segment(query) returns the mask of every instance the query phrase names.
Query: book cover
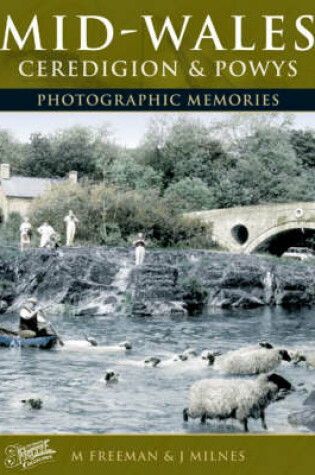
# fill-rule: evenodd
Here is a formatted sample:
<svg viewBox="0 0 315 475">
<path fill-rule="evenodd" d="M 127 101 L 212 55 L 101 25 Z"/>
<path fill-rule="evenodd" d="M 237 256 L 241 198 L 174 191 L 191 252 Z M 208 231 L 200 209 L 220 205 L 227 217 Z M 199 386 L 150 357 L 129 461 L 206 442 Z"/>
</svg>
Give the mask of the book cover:
<svg viewBox="0 0 315 475">
<path fill-rule="evenodd" d="M 45 4 L 13 0 L 0 6 L 0 337 L 1 366 L 0 465 L 4 474 L 32 470 L 46 475 L 61 470 L 67 473 L 180 473 L 295 474 L 312 470 L 315 418 L 314 398 L 315 196 L 313 181 L 315 160 L 314 11 L 310 1 L 265 2 L 258 6 L 246 1 L 209 4 L 199 1 L 150 2 L 51 1 Z"/>
</svg>

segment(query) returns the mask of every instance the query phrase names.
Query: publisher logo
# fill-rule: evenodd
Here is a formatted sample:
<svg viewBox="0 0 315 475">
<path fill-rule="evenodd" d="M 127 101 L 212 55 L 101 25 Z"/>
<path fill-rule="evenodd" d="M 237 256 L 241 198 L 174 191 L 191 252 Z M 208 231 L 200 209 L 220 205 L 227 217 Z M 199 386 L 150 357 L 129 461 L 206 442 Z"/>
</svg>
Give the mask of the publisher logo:
<svg viewBox="0 0 315 475">
<path fill-rule="evenodd" d="M 4 463 L 6 468 L 15 468 L 19 467 L 22 469 L 28 469 L 33 467 L 36 465 L 48 462 L 53 460 L 53 456 L 57 452 L 49 447 L 50 439 L 45 439 L 37 442 L 25 445 L 15 444 L 8 446 L 5 450 L 5 458 Z"/>
</svg>

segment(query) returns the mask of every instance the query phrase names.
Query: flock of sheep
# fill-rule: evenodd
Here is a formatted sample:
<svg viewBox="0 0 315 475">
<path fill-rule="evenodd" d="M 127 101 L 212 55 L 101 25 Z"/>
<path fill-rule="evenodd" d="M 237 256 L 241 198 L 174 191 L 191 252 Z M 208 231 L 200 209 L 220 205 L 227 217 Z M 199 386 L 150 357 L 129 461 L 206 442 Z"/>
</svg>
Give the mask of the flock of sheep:
<svg viewBox="0 0 315 475">
<path fill-rule="evenodd" d="M 220 378 L 203 379 L 192 384 L 189 391 L 189 400 L 188 407 L 183 410 L 183 419 L 187 422 L 189 418 L 200 418 L 201 422 L 205 423 L 207 419 L 223 420 L 232 418 L 238 420 L 244 426 L 244 431 L 248 431 L 248 418 L 261 419 L 263 428 L 267 429 L 265 418 L 265 410 L 269 404 L 281 400 L 294 390 L 292 384 L 279 374 L 272 372 L 284 361 L 294 365 L 304 361 L 309 369 L 315 369 L 315 353 L 306 356 L 297 351 L 293 351 L 283 348 L 274 347 L 267 341 L 222 354 L 205 350 L 199 356 L 194 349 L 188 349 L 181 354 L 167 360 L 162 360 L 155 356 L 147 358 L 143 361 L 132 363 L 144 366 L 161 367 L 185 361 L 194 360 L 204 365 L 208 365 L 225 376 Z M 112 370 L 108 370 L 105 375 L 105 380 L 107 384 L 118 382 L 118 375 Z M 237 378 L 238 375 L 246 375 L 250 378 Z M 233 379 L 224 375 L 235 375 Z M 126 348 L 132 346 L 128 344 Z"/>
<path fill-rule="evenodd" d="M 183 420 L 188 423 L 189 418 L 200 418 L 202 424 L 208 419 L 214 419 L 218 420 L 235 419 L 243 425 L 244 431 L 248 432 L 248 418 L 260 419 L 263 428 L 267 429 L 265 418 L 265 410 L 269 404 L 283 399 L 291 392 L 295 390 L 292 384 L 282 376 L 273 372 L 283 361 L 296 367 L 301 361 L 305 363 L 308 369 L 315 369 L 315 353 L 305 355 L 298 351 L 275 347 L 266 341 L 235 350 L 222 353 L 205 350 L 198 354 L 195 349 L 189 348 L 182 353 L 165 360 L 155 356 L 149 357 L 142 361 L 126 360 L 127 364 L 142 367 L 167 367 L 178 364 L 193 363 L 195 369 L 207 367 L 214 371 L 218 371 L 222 376 L 199 380 L 190 386 L 188 407 L 183 410 Z M 131 342 L 125 341 L 113 346 L 98 347 L 103 352 L 113 353 L 132 350 Z M 119 374 L 113 370 L 107 369 L 104 378 L 106 384 L 119 383 Z M 41 409 L 42 401 L 38 399 L 21 400 L 34 409 Z M 89 346 L 98 346 L 96 339 L 85 336 Z M 233 379 L 228 375 L 234 375 Z M 70 351 L 71 346 L 68 341 Z"/>
</svg>

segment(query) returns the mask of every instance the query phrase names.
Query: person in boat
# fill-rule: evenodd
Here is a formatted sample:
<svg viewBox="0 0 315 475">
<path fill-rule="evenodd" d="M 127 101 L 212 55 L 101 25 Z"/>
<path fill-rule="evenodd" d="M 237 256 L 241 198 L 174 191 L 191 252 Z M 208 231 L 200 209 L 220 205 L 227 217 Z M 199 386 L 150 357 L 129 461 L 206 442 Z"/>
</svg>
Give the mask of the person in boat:
<svg viewBox="0 0 315 475">
<path fill-rule="evenodd" d="M 72 210 L 69 210 L 69 214 L 64 218 L 64 222 L 66 223 L 66 246 L 73 246 L 76 229 L 76 225 L 79 221 L 77 217 L 75 215 Z"/>
<path fill-rule="evenodd" d="M 32 297 L 27 299 L 25 303 L 21 309 L 19 317 L 19 336 L 22 338 L 31 338 L 43 336 L 48 336 L 54 334 L 50 331 L 48 323 L 44 317 L 44 313 L 43 309 L 39 306 L 36 298 Z"/>
<path fill-rule="evenodd" d="M 20 247 L 22 252 L 24 252 L 31 244 L 32 231 L 32 227 L 28 217 L 25 217 L 20 227 Z"/>
<path fill-rule="evenodd" d="M 138 233 L 137 237 L 134 241 L 133 244 L 135 247 L 135 255 L 136 265 L 140 265 L 144 262 L 145 252 L 145 247 L 146 243 L 145 242 L 143 233 Z"/>
<path fill-rule="evenodd" d="M 40 248 L 50 248 L 51 246 L 51 240 L 53 236 L 57 234 L 55 230 L 54 230 L 52 226 L 50 226 L 48 222 L 44 222 L 44 224 L 40 226 L 37 230 L 38 232 L 41 236 L 40 244 Z"/>
</svg>

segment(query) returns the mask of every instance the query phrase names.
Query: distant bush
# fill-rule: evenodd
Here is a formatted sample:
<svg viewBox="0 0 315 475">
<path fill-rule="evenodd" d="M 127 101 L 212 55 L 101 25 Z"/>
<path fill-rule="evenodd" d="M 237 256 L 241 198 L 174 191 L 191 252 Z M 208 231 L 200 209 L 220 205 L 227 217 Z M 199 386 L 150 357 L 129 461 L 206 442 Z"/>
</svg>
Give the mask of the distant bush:
<svg viewBox="0 0 315 475">
<path fill-rule="evenodd" d="M 215 208 L 216 204 L 214 196 L 210 188 L 199 178 L 185 178 L 171 185 L 165 190 L 164 197 L 165 204 L 172 207 L 179 212 L 185 212 L 206 210 Z"/>
<path fill-rule="evenodd" d="M 113 185 L 121 187 L 125 189 L 131 189 L 142 190 L 155 189 L 160 190 L 162 186 L 162 174 L 155 170 L 150 166 L 146 166 L 139 164 L 129 156 L 123 156 L 113 162 L 109 167 L 107 173 L 107 181 Z"/>
<path fill-rule="evenodd" d="M 35 229 L 46 221 L 61 235 L 64 241 L 65 231 L 64 217 L 68 214 L 69 210 L 72 210 L 79 220 L 76 237 L 79 240 L 86 241 L 92 243 L 99 243 L 99 237 L 100 215 L 99 210 L 94 208 L 90 198 L 90 192 L 88 186 L 83 187 L 77 184 L 66 182 L 67 183 L 54 185 L 51 189 L 47 191 L 33 202 L 31 209 L 31 222 Z"/>
</svg>

